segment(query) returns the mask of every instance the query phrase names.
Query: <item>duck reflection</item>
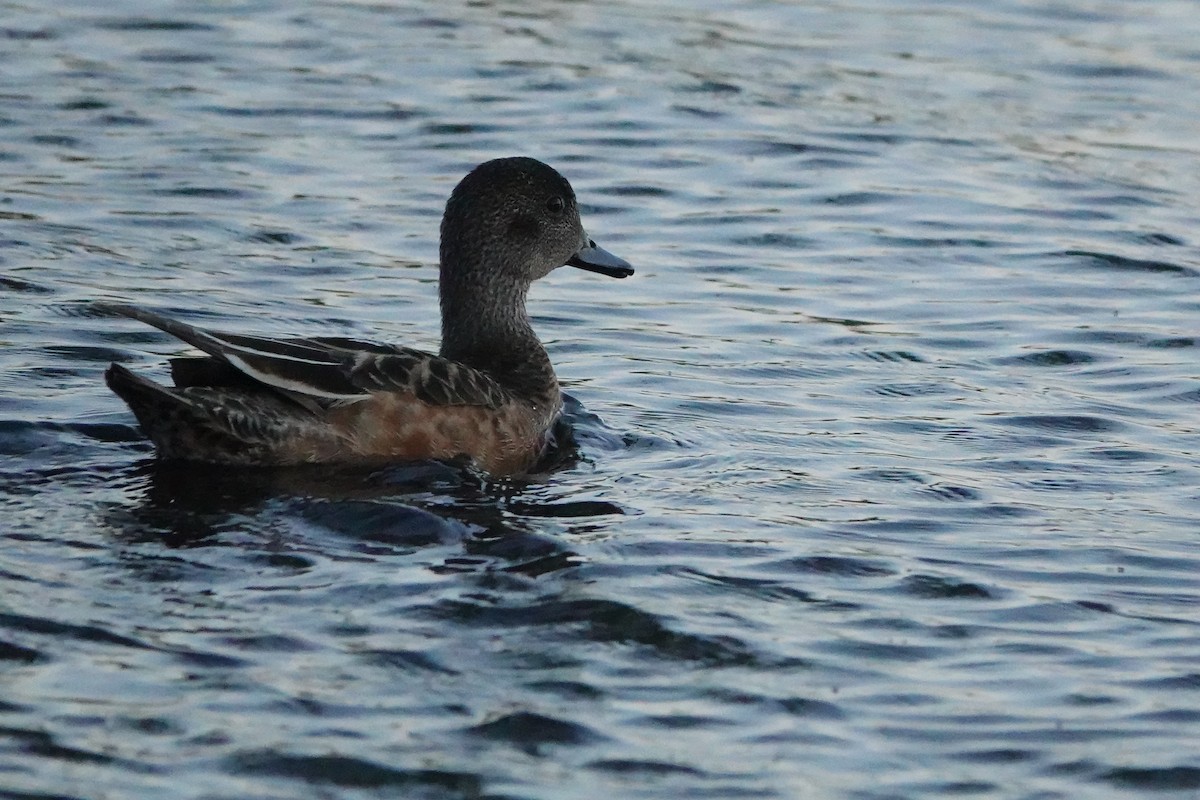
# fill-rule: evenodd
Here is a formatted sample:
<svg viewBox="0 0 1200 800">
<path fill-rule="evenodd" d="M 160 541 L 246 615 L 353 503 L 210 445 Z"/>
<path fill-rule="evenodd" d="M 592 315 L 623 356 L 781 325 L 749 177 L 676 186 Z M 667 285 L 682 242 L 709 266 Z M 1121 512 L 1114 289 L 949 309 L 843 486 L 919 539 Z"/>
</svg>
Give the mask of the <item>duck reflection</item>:
<svg viewBox="0 0 1200 800">
<path fill-rule="evenodd" d="M 282 468 L 236 468 L 152 459 L 137 466 L 140 501 L 118 527 L 128 540 L 159 541 L 171 547 L 184 548 L 234 542 L 257 532 L 277 536 L 280 527 L 293 526 L 310 538 L 313 531 L 336 537 L 340 545 L 368 558 L 451 544 L 457 551 L 433 568 L 438 571 L 500 570 L 534 576 L 568 568 L 579 560 L 559 532 L 547 536 L 538 520 L 558 520 L 570 536 L 600 525 L 596 518 L 624 514 L 622 507 L 600 500 L 563 500 L 546 487 L 554 474 L 578 465 L 581 459 L 571 421 L 588 416 L 572 398 L 566 397 L 568 413 L 554 428 L 553 443 L 535 470 L 520 478 L 494 479 L 466 462 L 420 462 L 370 468 L 314 465 Z"/>
</svg>

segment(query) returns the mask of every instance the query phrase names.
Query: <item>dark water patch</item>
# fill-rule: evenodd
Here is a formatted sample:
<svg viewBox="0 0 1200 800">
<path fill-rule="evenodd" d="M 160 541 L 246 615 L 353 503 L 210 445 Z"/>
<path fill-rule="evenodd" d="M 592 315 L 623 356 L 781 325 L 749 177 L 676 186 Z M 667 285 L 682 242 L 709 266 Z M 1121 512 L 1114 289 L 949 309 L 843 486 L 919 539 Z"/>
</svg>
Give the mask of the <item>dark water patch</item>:
<svg viewBox="0 0 1200 800">
<path fill-rule="evenodd" d="M 459 543 L 470 531 L 474 514 L 486 525 L 496 518 L 495 500 L 480 504 L 485 499 L 468 469 L 437 462 L 420 462 L 381 469 L 348 466 L 326 467 L 252 468 L 232 471 L 215 466 L 152 460 L 145 464 L 148 483 L 144 501 L 136 513 L 153 528 L 164 522 L 173 530 L 170 542 L 177 547 L 197 543 L 238 524 L 238 514 L 258 514 L 265 503 L 274 502 L 282 518 L 300 520 L 311 529 L 333 533 L 365 554 L 385 555 L 441 543 Z M 438 509 L 457 496 L 467 504 L 460 508 Z"/>
<path fill-rule="evenodd" d="M 921 574 L 911 576 L 901 581 L 900 590 L 907 595 L 923 599 L 993 599 L 995 596 L 993 592 L 986 588 L 977 584 L 943 576 Z"/>
<path fill-rule="evenodd" d="M 0 662 L 18 662 L 27 664 L 42 660 L 44 656 L 40 651 L 0 639 Z"/>
<path fill-rule="evenodd" d="M 184 733 L 184 728 L 172 719 L 154 716 L 156 717 L 122 717 L 115 720 L 117 727 L 128 731 L 155 736 L 172 736 Z"/>
<path fill-rule="evenodd" d="M 918 473 L 907 469 L 889 468 L 869 468 L 867 469 L 856 470 L 861 477 L 868 480 L 877 480 L 890 483 L 913 483 L 922 484 L 926 483 L 926 478 Z"/>
<path fill-rule="evenodd" d="M 1013 748 L 997 748 L 995 749 L 971 750 L 952 754 L 950 758 L 968 763 L 1007 765 L 1039 760 L 1040 756 L 1037 750 Z"/>
<path fill-rule="evenodd" d="M 752 665 L 759 661 L 745 644 L 730 636 L 712 637 L 675 631 L 652 614 L 613 600 L 591 600 L 552 601 L 526 606 L 495 606 L 459 600 L 440 602 L 432 611 L 440 618 L 478 627 L 514 628 L 550 626 L 559 631 L 570 628 L 581 631 L 586 638 L 594 642 L 643 645 L 664 658 L 703 663 L 712 666 Z"/>
<path fill-rule="evenodd" d="M 191 20 L 145 17 L 122 17 L 96 20 L 94 24 L 101 29 L 117 31 L 144 32 L 182 32 L 215 31 L 220 29 L 216 26 Z"/>
<path fill-rule="evenodd" d="M 299 653 L 306 652 L 316 649 L 314 644 L 300 637 L 283 634 L 275 634 L 266 633 L 262 634 L 222 637 L 221 642 L 239 651 L 273 653 Z"/>
<path fill-rule="evenodd" d="M 577 681 L 553 680 L 543 680 L 527 683 L 527 688 L 539 692 L 543 692 L 569 700 L 595 700 L 603 698 L 606 693 L 598 687 Z"/>
<path fill-rule="evenodd" d="M 981 493 L 977 490 L 967 487 L 942 483 L 938 483 L 922 487 L 919 491 L 923 493 L 944 501 L 960 502 L 967 501 L 980 501 L 982 497 Z"/>
<path fill-rule="evenodd" d="M 665 143 L 660 139 L 649 137 L 645 138 L 628 136 L 608 136 L 606 137 L 585 137 L 579 141 L 580 145 L 599 148 L 610 148 L 615 150 L 628 149 L 656 148 L 661 146 Z"/>
<path fill-rule="evenodd" d="M 520 574 L 530 578 L 535 578 L 548 574 L 577 567 L 582 559 L 571 551 L 553 551 L 540 556 L 526 559 L 503 567 L 506 572 Z"/>
<path fill-rule="evenodd" d="M 35 581 L 32 578 L 26 575 L 13 571 L 0 568 L 0 580 L 16 582 L 24 582 L 31 583 Z"/>
<path fill-rule="evenodd" d="M 1181 336 L 1156 339 L 1152 339 L 1145 342 L 1145 347 L 1156 349 L 1179 349 L 1196 347 L 1200 342 L 1199 338 L 1187 336 Z"/>
<path fill-rule="evenodd" d="M 1096 611 L 1081 603 L 1061 601 L 1032 601 L 1025 604 L 996 609 L 996 613 L 999 618 L 1008 623 L 1045 623 L 1059 625 L 1072 621 L 1095 620 Z M 1043 646 L 1050 649 L 1046 652 L 1074 652 L 1065 645 L 1047 642 Z M 1025 647 L 1040 647 L 1035 643 L 1011 643 L 1002 646 Z"/>
<path fill-rule="evenodd" d="M 95 111 L 105 109 L 111 107 L 110 103 L 102 98 L 93 96 L 85 96 L 62 102 L 56 107 L 62 110 L 71 111 Z"/>
<path fill-rule="evenodd" d="M 668 730 L 712 729 L 729 723 L 725 720 L 711 716 L 677 713 L 672 714 L 661 714 L 639 717 L 636 724 Z"/>
<path fill-rule="evenodd" d="M 843 639 L 839 641 L 819 644 L 818 648 L 828 652 L 881 663 L 918 663 L 936 660 L 944 655 L 945 650 L 941 648 L 885 642 Z"/>
<path fill-rule="evenodd" d="M 1150 197 L 1127 194 L 1100 194 L 1096 195 L 1089 195 L 1084 199 L 1088 203 L 1103 206 L 1151 207 L 1157 205 L 1157 201 Z"/>
<path fill-rule="evenodd" d="M 267 775 L 299 781 L 318 786 L 332 786 L 350 789 L 359 788 L 419 792 L 418 797 L 425 797 L 427 791 L 452 792 L 455 797 L 480 797 L 483 789 L 482 780 L 474 774 L 431 769 L 405 769 L 390 767 L 362 758 L 334 754 L 316 755 L 299 755 L 283 753 L 273 750 L 258 750 L 238 754 L 227 759 L 227 768 L 236 774 L 249 775 Z"/>
<path fill-rule="evenodd" d="M 1084 776 L 1093 776 L 1100 771 L 1100 767 L 1093 761 L 1089 759 L 1077 759 L 1059 762 L 1048 765 L 1042 769 L 1046 774 L 1057 775 Z"/>
<path fill-rule="evenodd" d="M 743 560 L 778 552 L 777 548 L 758 542 L 741 542 L 690 540 L 682 538 L 640 541 L 627 543 L 622 550 L 632 556 L 665 558 L 674 555 L 685 554 L 694 559 L 713 559 L 737 563 Z"/>
<path fill-rule="evenodd" d="M 914 796 L 922 797 L 931 796 L 968 797 L 992 794 L 1000 790 L 1000 786 L 994 782 L 964 780 L 966 781 L 947 781 L 906 784 L 905 789 L 914 793 Z"/>
<path fill-rule="evenodd" d="M 730 95 L 739 94 L 743 91 L 742 87 L 732 83 L 711 79 L 703 79 L 695 83 L 688 85 L 682 85 L 676 88 L 682 92 L 721 95 Z"/>
<path fill-rule="evenodd" d="M 1189 691 L 1200 692 L 1200 672 L 1190 672 L 1147 679 L 1136 681 L 1135 685 L 1160 691 Z"/>
<path fill-rule="evenodd" d="M 1163 402 L 1192 403 L 1200 403 L 1200 387 L 1194 389 L 1169 395 L 1162 398 Z"/>
<path fill-rule="evenodd" d="M 58 33 L 49 28 L 33 28 L 23 29 L 17 28 L 5 27 L 0 29 L 4 38 L 17 41 L 41 41 L 52 40 L 58 38 Z"/>
<path fill-rule="evenodd" d="M 910 398 L 930 396 L 949 393 L 953 387 L 947 384 L 927 382 L 923 383 L 891 383 L 869 387 L 866 391 L 871 394 L 883 397 L 904 398 Z"/>
<path fill-rule="evenodd" d="M 750 155 L 783 155 L 802 154 L 845 157 L 848 163 L 856 163 L 863 157 L 871 154 L 871 151 L 856 148 L 803 142 L 751 140 L 742 144 L 747 145 Z"/>
<path fill-rule="evenodd" d="M 430 673 L 452 675 L 461 674 L 457 671 L 446 666 L 427 654 L 412 650 L 390 649 L 373 649 L 356 652 L 355 655 L 370 664 L 406 673 Z"/>
<path fill-rule="evenodd" d="M 1181 238 L 1168 234 L 1160 232 L 1154 232 L 1150 233 L 1137 233 L 1137 241 L 1147 244 L 1159 246 L 1184 246 L 1188 243 Z"/>
<path fill-rule="evenodd" d="M 1108 603 L 1094 601 L 1080 600 L 1075 603 L 1080 607 L 1089 610 L 1107 614 L 1116 613 L 1115 607 Z"/>
<path fill-rule="evenodd" d="M 1067 4 L 1047 4 L 1037 6 L 1021 7 L 1019 13 L 1025 15 L 1049 21 L 1060 21 L 1100 23 L 1113 23 L 1117 20 L 1112 13 L 1108 13 L 1107 9 L 1101 8 L 1078 7 Z"/>
<path fill-rule="evenodd" d="M 606 738 L 584 725 L 529 711 L 518 711 L 469 728 L 468 733 L 483 738 L 506 742 L 533 754 L 548 745 L 582 745 L 602 741 Z"/>
<path fill-rule="evenodd" d="M 1023 355 L 996 359 L 995 363 L 1003 365 L 1026 365 L 1040 367 L 1051 367 L 1072 366 L 1092 363 L 1098 360 L 1096 356 L 1084 351 L 1070 350 L 1048 350 Z"/>
<path fill-rule="evenodd" d="M 1105 492 L 1114 491 L 1117 487 L 1113 482 L 1100 480 L 1089 480 L 1065 477 L 1056 477 L 1036 479 L 1020 482 L 1020 485 L 1033 491 L 1038 492 Z"/>
<path fill-rule="evenodd" d="M 855 557 L 835 556 L 809 556 L 778 560 L 760 564 L 758 568 L 765 571 L 803 573 L 823 575 L 854 577 L 880 577 L 895 574 L 893 569 L 874 562 Z"/>
<path fill-rule="evenodd" d="M 352 108 L 309 106 L 207 106 L 199 109 L 206 112 L 230 117 L 271 118 L 287 118 L 337 119 L 367 121 L 404 121 L 420 115 L 417 110 L 398 106 L 391 106 L 384 108 Z"/>
<path fill-rule="evenodd" d="M 814 245 L 814 239 L 795 234 L 775 232 L 766 232 L 738 238 L 733 240 L 734 244 L 753 248 L 776 249 L 783 249 L 790 252 L 808 249 Z"/>
<path fill-rule="evenodd" d="M 175 64 L 198 64 L 211 63 L 217 60 L 217 56 L 205 53 L 199 53 L 171 50 L 156 50 L 140 53 L 138 60 L 148 63 Z"/>
<path fill-rule="evenodd" d="M 1078 223 L 1111 223 L 1118 219 L 1118 212 L 1099 209 L 1090 209 L 1073 206 L 1064 208 L 1044 207 L 1033 207 L 1016 209 L 1011 213 L 1038 219 L 1054 219 Z"/>
<path fill-rule="evenodd" d="M 143 116 L 133 113 L 120 114 L 112 113 L 99 115 L 94 121 L 98 124 L 110 127 L 138 127 L 149 126 L 153 124 L 152 120 Z"/>
<path fill-rule="evenodd" d="M 464 136 L 476 134 L 493 133 L 504 130 L 507 126 L 496 123 L 485 123 L 481 122 L 471 123 L 453 123 L 443 122 L 439 123 L 429 122 L 420 126 L 419 133 L 434 136 Z"/>
<path fill-rule="evenodd" d="M 84 795 L 72 795 L 52 793 L 28 792 L 8 790 L 0 788 L 0 797 L 3 800 L 83 800 Z"/>
<path fill-rule="evenodd" d="M 1169 262 L 1131 258 L 1114 254 L 1082 250 L 1067 250 L 1050 256 L 1068 258 L 1085 266 L 1123 271 L 1172 274 L 1191 277 L 1196 277 L 1200 272 L 1192 268 Z"/>
<path fill-rule="evenodd" d="M 1066 339 L 1100 344 L 1121 345 L 1129 345 L 1137 347 L 1145 347 L 1152 337 L 1142 333 L 1126 330 L 1117 330 L 1098 327 L 1090 327 L 1080 330 L 1063 331 L 1060 336 Z"/>
<path fill-rule="evenodd" d="M 625 509 L 611 502 L 596 500 L 584 500 L 555 502 L 531 503 L 515 500 L 509 504 L 509 510 L 524 516 L 533 517 L 561 519 L 575 519 L 625 515 Z"/>
<path fill-rule="evenodd" d="M 58 134 L 41 134 L 30 137 L 30 141 L 34 144 L 55 147 L 76 148 L 80 147 L 82 143 L 80 139 L 76 137 Z M 4 214 L 0 213 L 0 219 L 4 219 Z"/>
<path fill-rule="evenodd" d="M 20 614 L 0 612 L 0 626 L 14 630 L 35 634 L 42 634 L 57 638 L 67 638 L 87 642 L 112 645 L 141 650 L 153 649 L 148 644 L 113 632 L 102 627 L 61 622 L 41 617 L 34 617 Z"/>
<path fill-rule="evenodd" d="M 1151 791 L 1193 791 L 1200 790 L 1200 767 L 1185 765 L 1178 766 L 1138 768 L 1134 767 L 1117 768 L 1107 771 L 1101 776 L 1101 780 L 1124 789 Z"/>
<path fill-rule="evenodd" d="M 673 775 L 704 776 L 705 772 L 694 767 L 666 762 L 637 759 L 604 759 L 590 762 L 586 766 L 590 769 L 594 769 L 626 776 L 661 777 Z"/>
<path fill-rule="evenodd" d="M 791 715 L 804 718 L 833 720 L 845 718 L 846 714 L 840 707 L 832 703 L 805 697 L 794 696 L 780 699 L 776 702 L 779 708 Z"/>
<path fill-rule="evenodd" d="M 126 360 L 127 356 L 125 352 L 100 346 L 74 345 L 52 345 L 45 348 L 47 352 L 51 353 L 57 358 L 69 361 L 78 361 L 90 364 L 102 364 L 115 361 L 120 362 Z"/>
<path fill-rule="evenodd" d="M 896 195 L 880 192 L 871 192 L 863 191 L 844 193 L 825 197 L 823 202 L 829 205 L 843 207 L 856 207 L 886 205 L 896 200 Z"/>
<path fill-rule="evenodd" d="M 45 731 L 6 726 L 0 726 L 0 740 L 10 740 L 12 749 L 29 757 L 50 759 L 55 761 L 81 765 L 86 764 L 106 765 L 120 763 L 120 759 L 106 754 L 60 744 L 53 734 Z"/>
<path fill-rule="evenodd" d="M 463 545 L 467 558 L 455 562 L 483 566 L 486 562 L 498 561 L 506 571 L 523 574 L 532 577 L 577 566 L 579 558 L 561 542 L 555 538 L 519 530 L 496 523 L 486 530 L 470 537 Z M 485 559 L 482 564 L 477 559 Z"/>
<path fill-rule="evenodd" d="M 1090 80 L 1129 79 L 1148 80 L 1164 80 L 1171 77 L 1167 72 L 1131 64 L 1089 63 L 1069 62 L 1045 65 L 1041 70 L 1051 73 L 1076 78 L 1084 78 Z"/>
<path fill-rule="evenodd" d="M 0 275 L 0 288 L 8 291 L 37 294 L 52 294 L 55 290 L 30 281 L 9 276 L 4 276 Z"/>
<path fill-rule="evenodd" d="M 806 591 L 771 580 L 749 578 L 740 576 L 716 575 L 690 568 L 681 570 L 679 574 L 689 577 L 763 599 L 793 602 L 816 603 L 823 602 Z"/>
<path fill-rule="evenodd" d="M 1164 459 L 1162 454 L 1130 448 L 1116 447 L 1091 448 L 1086 453 L 1087 457 L 1109 462 L 1124 463 L 1160 462 Z"/>
<path fill-rule="evenodd" d="M 431 16 L 427 17 L 421 17 L 405 24 L 418 28 L 449 30 L 457 29 L 462 27 L 462 22 L 458 20 L 437 16 Z"/>
<path fill-rule="evenodd" d="M 605 187 L 596 190 L 596 194 L 629 197 L 668 197 L 674 194 L 672 190 L 659 186 L 631 184 Z"/>
<path fill-rule="evenodd" d="M 1144 722 L 1185 728 L 1193 726 L 1200 721 L 1200 709 L 1191 709 L 1179 708 L 1177 709 L 1166 709 L 1134 715 L 1130 719 L 1139 722 Z"/>
<path fill-rule="evenodd" d="M 888 133 L 859 130 L 844 130 L 833 133 L 834 138 L 840 140 L 871 143 L 876 144 L 894 145 L 917 140 L 913 136 L 903 133 Z"/>
<path fill-rule="evenodd" d="M 697 106 L 682 104 L 675 104 L 671 106 L 671 110 L 685 115 L 705 119 L 713 120 L 722 118 L 727 116 L 727 112 L 722 110 L 701 108 Z"/>
<path fill-rule="evenodd" d="M 1025 429 L 1042 430 L 1065 434 L 1073 434 L 1110 433 L 1122 430 L 1125 426 L 1116 420 L 1088 415 L 1006 415 L 993 418 L 995 422 L 1002 425 Z"/>
<path fill-rule="evenodd" d="M 255 242 L 274 245 L 294 245 L 306 240 L 302 235 L 291 232 L 275 230 L 269 230 L 259 229 L 250 234 L 246 238 L 247 241 Z"/>
<path fill-rule="evenodd" d="M 220 653 L 187 649 L 171 649 L 167 648 L 162 651 L 169 654 L 181 663 L 193 667 L 205 669 L 215 669 L 219 670 L 243 668 L 252 663 L 246 660 Z"/>
<path fill-rule="evenodd" d="M 29 213 L 5 211 L 0 213 L 0 220 L 15 221 L 40 221 L 41 217 Z M 18 243 L 14 242 L 13 245 L 18 246 L 26 246 L 25 243 Z"/>
<path fill-rule="evenodd" d="M 431 512 L 415 507 L 384 501 L 340 499 L 336 501 L 315 501 L 304 505 L 300 512 L 304 518 L 326 529 L 363 543 L 408 549 L 460 541 L 467 535 L 464 526 Z M 364 552 L 382 554 L 389 551 L 365 547 Z"/>
<path fill-rule="evenodd" d="M 901 363 L 905 362 L 916 363 L 925 363 L 925 359 L 916 354 L 906 351 L 885 351 L 869 350 L 856 353 L 854 355 L 871 361 L 882 362 Z"/>
<path fill-rule="evenodd" d="M 166 196 L 183 197 L 191 199 L 212 199 L 227 200 L 247 197 L 248 193 L 244 190 L 224 187 L 210 187 L 192 186 L 190 187 L 177 187 L 154 190 L 152 193 L 159 196 Z"/>
<path fill-rule="evenodd" d="M 925 346 L 935 350 L 974 350 L 985 351 L 995 347 L 996 343 L 981 337 L 947 336 L 924 336 Z"/>
<path fill-rule="evenodd" d="M 914 248 L 922 250 L 945 248 L 993 248 L 1001 245 L 1002 241 L 990 239 L 963 237 L 921 237 L 886 235 L 877 235 L 876 240 L 879 244 L 905 248 Z"/>
<path fill-rule="evenodd" d="M 933 534 L 945 531 L 947 527 L 947 523 L 922 517 L 913 517 L 897 516 L 888 518 L 875 517 L 858 520 L 848 524 L 844 523 L 838 526 L 839 533 L 849 536 L 889 534 L 893 535 L 908 534 Z"/>
</svg>

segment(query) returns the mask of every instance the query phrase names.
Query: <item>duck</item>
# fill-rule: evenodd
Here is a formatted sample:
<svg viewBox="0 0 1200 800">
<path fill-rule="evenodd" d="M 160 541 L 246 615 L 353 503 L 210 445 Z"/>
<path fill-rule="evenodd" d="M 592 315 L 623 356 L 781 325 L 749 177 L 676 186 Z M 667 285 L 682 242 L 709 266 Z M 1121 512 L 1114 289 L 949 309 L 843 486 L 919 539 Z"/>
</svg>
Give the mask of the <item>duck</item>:
<svg viewBox="0 0 1200 800">
<path fill-rule="evenodd" d="M 492 476 L 509 476 L 531 471 L 547 449 L 564 403 L 550 357 L 533 329 L 525 304 L 530 284 L 567 265 L 613 278 L 625 278 L 635 273 L 630 263 L 595 244 L 583 228 L 576 196 L 569 182 L 551 166 L 527 156 L 490 159 L 472 169 L 452 190 L 441 221 L 439 283 L 442 340 L 437 354 L 409 347 L 330 336 L 284 339 L 203 329 L 141 306 L 101 302 L 102 313 L 148 324 L 201 351 L 202 355 L 169 359 L 172 385 L 164 385 L 113 362 L 105 372 L 106 385 L 127 404 L 161 460 L 242 466 L 288 466 L 310 464 L 386 464 L 411 461 L 465 459 Z"/>
</svg>

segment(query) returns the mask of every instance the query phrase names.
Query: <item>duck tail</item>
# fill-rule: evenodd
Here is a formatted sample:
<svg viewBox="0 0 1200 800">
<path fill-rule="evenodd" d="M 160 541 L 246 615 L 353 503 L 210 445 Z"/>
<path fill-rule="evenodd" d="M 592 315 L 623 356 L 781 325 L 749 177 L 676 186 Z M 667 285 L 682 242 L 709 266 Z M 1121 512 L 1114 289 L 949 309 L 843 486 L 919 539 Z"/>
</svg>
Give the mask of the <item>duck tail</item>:
<svg viewBox="0 0 1200 800">
<path fill-rule="evenodd" d="M 207 439 L 219 438 L 232 445 L 232 439 L 213 427 L 211 415 L 186 396 L 173 389 L 141 376 L 114 362 L 104 373 L 107 386 L 128 405 L 145 433 L 155 445 L 160 458 L 185 458 L 190 452 L 205 452 L 199 441 L 187 441 L 202 436 Z"/>
</svg>

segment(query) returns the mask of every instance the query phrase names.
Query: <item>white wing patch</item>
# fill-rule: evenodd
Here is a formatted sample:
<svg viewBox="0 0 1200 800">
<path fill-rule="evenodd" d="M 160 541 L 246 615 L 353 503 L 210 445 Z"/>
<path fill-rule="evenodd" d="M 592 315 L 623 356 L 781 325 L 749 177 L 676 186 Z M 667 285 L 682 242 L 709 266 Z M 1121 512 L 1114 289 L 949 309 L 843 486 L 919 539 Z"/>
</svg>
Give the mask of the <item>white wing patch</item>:
<svg viewBox="0 0 1200 800">
<path fill-rule="evenodd" d="M 356 402 L 366 399 L 367 395 L 360 393 L 334 393 L 316 387 L 302 380 L 291 379 L 255 368 L 242 358 L 230 350 L 237 349 L 231 346 L 223 354 L 229 363 L 245 374 L 265 385 L 304 396 L 315 397 L 343 402 Z M 296 358 L 266 353 L 259 353 L 273 360 L 286 361 L 331 367 L 335 365 L 328 362 Z"/>
</svg>

